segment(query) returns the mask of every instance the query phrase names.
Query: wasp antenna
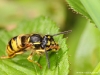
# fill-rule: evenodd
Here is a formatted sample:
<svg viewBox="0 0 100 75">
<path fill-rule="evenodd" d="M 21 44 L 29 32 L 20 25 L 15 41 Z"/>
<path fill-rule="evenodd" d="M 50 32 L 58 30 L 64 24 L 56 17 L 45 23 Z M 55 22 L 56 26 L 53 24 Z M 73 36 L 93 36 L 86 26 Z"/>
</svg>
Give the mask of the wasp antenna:
<svg viewBox="0 0 100 75">
<path fill-rule="evenodd" d="M 67 34 L 71 32 L 72 32 L 72 30 L 68 30 L 68 31 L 61 32 L 53 35 L 51 36 L 56 36 L 62 34 Z"/>
</svg>

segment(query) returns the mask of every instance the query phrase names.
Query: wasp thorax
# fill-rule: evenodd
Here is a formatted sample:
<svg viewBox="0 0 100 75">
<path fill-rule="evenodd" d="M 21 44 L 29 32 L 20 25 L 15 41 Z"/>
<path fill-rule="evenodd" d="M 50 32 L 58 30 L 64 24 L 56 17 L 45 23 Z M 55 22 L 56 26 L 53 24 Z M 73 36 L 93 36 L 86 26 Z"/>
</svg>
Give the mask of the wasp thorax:
<svg viewBox="0 0 100 75">
<path fill-rule="evenodd" d="M 33 44 L 35 47 L 36 48 L 42 47 L 41 46 L 42 37 L 38 34 L 34 34 L 30 36 L 30 41 L 29 42 Z"/>
<path fill-rule="evenodd" d="M 28 42 L 36 43 L 37 42 L 41 42 L 42 38 L 39 34 L 32 34 L 34 35 L 30 36 L 30 41 Z"/>
</svg>

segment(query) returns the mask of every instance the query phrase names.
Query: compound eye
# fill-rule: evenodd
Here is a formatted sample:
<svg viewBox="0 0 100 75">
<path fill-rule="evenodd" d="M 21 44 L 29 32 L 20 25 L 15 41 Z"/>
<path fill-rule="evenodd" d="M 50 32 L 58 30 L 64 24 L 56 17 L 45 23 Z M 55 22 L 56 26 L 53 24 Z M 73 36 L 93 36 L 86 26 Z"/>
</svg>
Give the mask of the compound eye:
<svg viewBox="0 0 100 75">
<path fill-rule="evenodd" d="M 47 35 L 45 35 L 42 40 L 41 47 L 44 48 L 45 48 L 48 41 Z"/>
</svg>

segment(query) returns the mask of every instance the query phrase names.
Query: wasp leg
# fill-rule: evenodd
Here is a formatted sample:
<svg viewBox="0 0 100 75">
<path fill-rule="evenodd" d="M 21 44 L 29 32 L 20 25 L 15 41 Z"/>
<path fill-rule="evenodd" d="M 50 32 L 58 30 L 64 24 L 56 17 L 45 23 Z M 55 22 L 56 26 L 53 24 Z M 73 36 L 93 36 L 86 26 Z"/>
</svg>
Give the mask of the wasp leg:
<svg viewBox="0 0 100 75">
<path fill-rule="evenodd" d="M 50 63 L 48 54 L 46 48 L 43 50 L 39 49 L 41 50 L 36 50 L 37 55 L 38 54 L 45 53 L 47 62 L 48 68 L 50 68 Z"/>
<path fill-rule="evenodd" d="M 45 50 L 38 49 L 37 51 L 36 49 L 36 54 L 41 55 L 46 52 L 45 51 Z"/>
<path fill-rule="evenodd" d="M 13 57 L 7 56 L 3 56 L 1 57 L 0 58 L 1 59 L 6 59 L 11 58 Z"/>
<path fill-rule="evenodd" d="M 32 59 L 33 53 L 35 51 L 32 51 L 32 53 L 28 56 L 27 60 L 36 64 L 41 68 L 43 67 L 38 63 L 33 60 Z"/>
<path fill-rule="evenodd" d="M 15 55 L 24 53 L 24 51 L 19 51 L 21 52 L 16 52 L 16 53 L 10 56 L 4 56 L 0 57 L 0 59 L 4 59 L 13 58 Z"/>
<path fill-rule="evenodd" d="M 17 54 L 13 54 L 13 55 L 8 56 L 10 55 L 6 56 L 4 56 L 0 57 L 0 59 L 7 59 L 12 58 Z"/>
</svg>

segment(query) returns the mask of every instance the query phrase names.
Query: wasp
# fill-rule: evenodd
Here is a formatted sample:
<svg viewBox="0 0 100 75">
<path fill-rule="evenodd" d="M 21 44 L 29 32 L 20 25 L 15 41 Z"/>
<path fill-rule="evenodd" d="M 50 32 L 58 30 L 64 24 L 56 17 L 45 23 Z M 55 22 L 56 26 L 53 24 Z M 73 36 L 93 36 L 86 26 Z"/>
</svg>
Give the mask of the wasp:
<svg viewBox="0 0 100 75">
<path fill-rule="evenodd" d="M 48 68 L 50 68 L 50 63 L 48 57 L 48 51 L 55 50 L 59 50 L 59 45 L 55 42 L 53 37 L 61 34 L 65 34 L 71 32 L 71 30 L 69 30 L 67 31 L 61 32 L 57 34 L 51 35 L 45 35 L 43 36 L 39 34 L 22 34 L 14 37 L 9 41 L 7 46 L 6 49 L 7 56 L 2 56 L 1 59 L 13 58 L 14 57 L 19 54 L 21 54 L 25 52 L 26 51 L 30 50 L 31 52 L 31 53 L 28 57 L 27 59 L 29 59 L 27 60 L 36 64 L 41 68 L 43 67 L 37 62 L 36 62 L 33 60 L 32 59 L 33 54 L 35 53 L 39 54 L 44 53 L 46 54 L 46 59 L 48 64 Z"/>
</svg>

